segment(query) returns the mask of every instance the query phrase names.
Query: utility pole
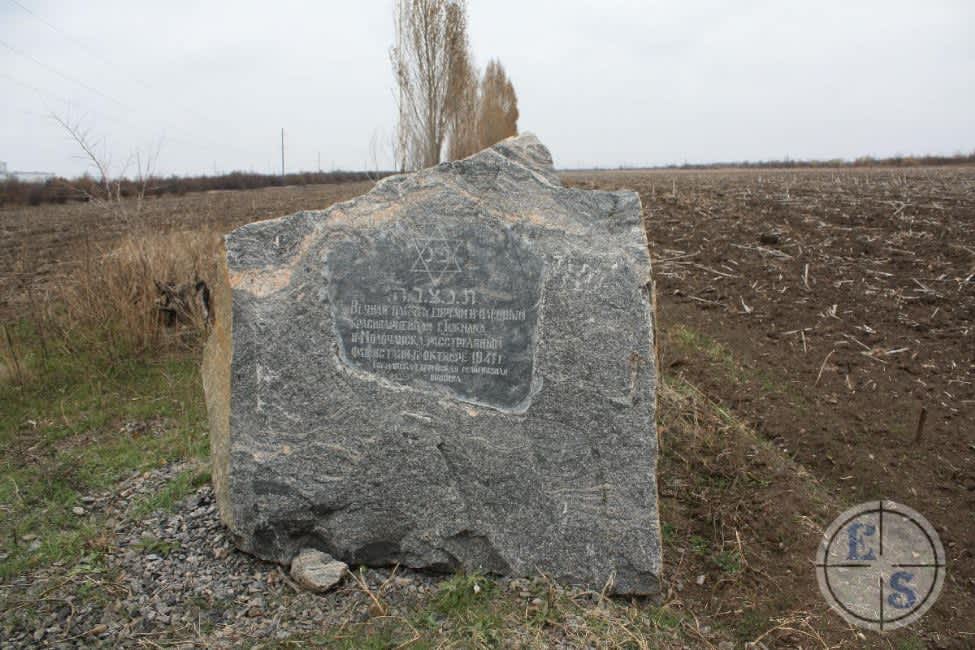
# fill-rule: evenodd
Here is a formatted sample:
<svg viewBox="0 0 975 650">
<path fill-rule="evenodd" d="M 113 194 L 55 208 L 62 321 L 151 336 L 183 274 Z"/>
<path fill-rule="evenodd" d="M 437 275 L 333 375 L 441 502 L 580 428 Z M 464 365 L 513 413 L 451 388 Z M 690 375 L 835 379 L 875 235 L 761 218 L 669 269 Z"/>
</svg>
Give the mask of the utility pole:
<svg viewBox="0 0 975 650">
<path fill-rule="evenodd" d="M 284 130 L 282 126 L 281 131 L 281 173 L 282 181 L 284 180 L 285 172 L 284 144 Z"/>
</svg>

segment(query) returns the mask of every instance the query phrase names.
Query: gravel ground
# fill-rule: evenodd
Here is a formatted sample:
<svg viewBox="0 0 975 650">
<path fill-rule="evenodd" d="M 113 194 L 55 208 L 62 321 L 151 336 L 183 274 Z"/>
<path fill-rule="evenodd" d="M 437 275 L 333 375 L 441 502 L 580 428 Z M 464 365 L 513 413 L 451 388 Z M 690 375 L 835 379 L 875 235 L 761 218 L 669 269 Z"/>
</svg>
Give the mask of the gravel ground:
<svg viewBox="0 0 975 650">
<path fill-rule="evenodd" d="M 106 523 L 106 558 L 102 563 L 46 568 L 0 585 L 0 648 L 51 647 L 194 645 L 221 647 L 286 638 L 296 634 L 322 632 L 369 618 L 371 599 L 350 575 L 336 589 L 322 596 L 302 591 L 281 567 L 258 560 L 234 549 L 219 520 L 211 486 L 205 485 L 178 502 L 172 512 L 157 511 L 147 516 L 134 517 L 134 509 L 188 468 L 184 465 L 172 465 L 156 471 L 131 477 L 111 493 L 85 498 L 85 515 L 102 515 Z M 362 576 L 370 589 L 379 592 L 392 615 L 434 591 L 442 578 L 400 569 L 391 578 L 391 570 L 367 570 Z"/>
</svg>

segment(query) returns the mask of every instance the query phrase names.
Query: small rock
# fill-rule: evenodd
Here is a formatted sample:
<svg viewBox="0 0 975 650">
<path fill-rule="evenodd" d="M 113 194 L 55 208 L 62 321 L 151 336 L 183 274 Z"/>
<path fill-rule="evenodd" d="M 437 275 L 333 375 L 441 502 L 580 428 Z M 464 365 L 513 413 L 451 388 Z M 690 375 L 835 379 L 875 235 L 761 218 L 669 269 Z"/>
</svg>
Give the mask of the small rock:
<svg viewBox="0 0 975 650">
<path fill-rule="evenodd" d="M 405 576 L 398 576 L 393 580 L 394 584 L 398 587 L 402 587 L 407 586 L 413 583 L 413 578 Z"/>
<path fill-rule="evenodd" d="M 340 582 L 346 573 L 348 568 L 346 564 L 336 560 L 329 555 L 314 549 L 303 549 L 292 561 L 290 575 L 301 587 L 313 592 L 321 593 L 326 591 Z"/>
<path fill-rule="evenodd" d="M 775 245 L 780 243 L 781 239 L 779 233 L 773 232 L 768 232 L 760 235 L 759 239 L 760 243 L 767 245 Z"/>
<path fill-rule="evenodd" d="M 699 585 L 703 585 L 706 579 L 706 575 L 704 574 L 700 574 L 696 579 L 696 584 Z"/>
<path fill-rule="evenodd" d="M 88 636 L 99 636 L 107 631 L 109 627 L 105 624 L 98 624 L 91 628 L 88 632 Z"/>
<path fill-rule="evenodd" d="M 85 508 L 84 508 L 80 506 L 76 506 L 72 508 L 72 513 L 78 516 L 83 516 L 86 512 Z"/>
</svg>

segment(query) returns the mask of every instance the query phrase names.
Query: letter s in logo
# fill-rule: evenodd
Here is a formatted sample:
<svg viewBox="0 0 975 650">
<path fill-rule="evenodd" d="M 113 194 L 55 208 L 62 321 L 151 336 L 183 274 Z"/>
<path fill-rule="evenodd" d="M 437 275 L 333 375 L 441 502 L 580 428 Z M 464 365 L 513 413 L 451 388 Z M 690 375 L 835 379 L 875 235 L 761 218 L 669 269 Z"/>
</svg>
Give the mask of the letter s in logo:
<svg viewBox="0 0 975 650">
<path fill-rule="evenodd" d="M 907 609 L 913 606 L 916 601 L 916 591 L 911 587 L 905 584 L 913 580 L 913 575 L 909 573 L 901 571 L 893 574 L 889 581 L 890 587 L 896 593 L 891 593 L 887 598 L 888 604 L 897 609 Z"/>
</svg>

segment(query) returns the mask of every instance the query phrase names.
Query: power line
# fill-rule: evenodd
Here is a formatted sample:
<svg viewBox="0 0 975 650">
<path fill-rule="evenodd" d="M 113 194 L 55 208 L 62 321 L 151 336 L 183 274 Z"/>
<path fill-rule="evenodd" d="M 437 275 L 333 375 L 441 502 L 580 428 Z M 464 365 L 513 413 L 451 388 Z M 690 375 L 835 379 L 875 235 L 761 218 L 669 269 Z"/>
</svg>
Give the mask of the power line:
<svg viewBox="0 0 975 650">
<path fill-rule="evenodd" d="M 113 98 L 57 69 L 38 60 L 34 57 L 11 46 L 0 39 L 0 45 L 63 78 L 73 82 L 93 92 L 109 99 L 132 112 L 139 112 L 132 107 Z M 205 148 L 224 150 L 231 149 L 245 154 L 249 157 L 254 157 L 255 153 L 232 145 L 228 146 L 216 142 L 208 138 L 204 138 L 188 132 L 181 128 L 173 129 L 192 139 L 194 143 L 167 136 L 171 141 L 197 146 L 203 142 Z M 41 94 L 48 94 L 61 100 L 68 104 L 75 103 L 49 91 L 43 91 L 38 88 L 15 79 L 4 73 L 0 73 L 4 77 L 17 84 Z M 127 120 L 102 113 L 109 121 L 127 125 L 138 129 L 137 125 Z M 163 127 L 172 126 L 164 123 Z M 209 147 L 205 142 L 209 140 Z"/>
<path fill-rule="evenodd" d="M 9 1 L 34 18 L 73 43 L 94 58 L 113 69 L 120 69 L 120 66 L 74 36 L 55 25 L 24 5 L 18 0 Z M 209 138 L 201 138 L 180 128 L 176 128 L 190 138 L 208 140 L 212 146 L 233 150 L 251 157 L 256 156 L 255 152 L 242 149 L 235 145 L 228 145 L 217 142 Z M 172 97 L 167 95 L 167 104 L 178 107 L 197 118 L 212 125 L 220 125 L 212 119 L 188 106 L 178 104 L 173 101 Z M 128 79 L 146 89 L 158 94 L 160 93 L 150 84 L 138 76 L 133 76 Z M 136 109 L 117 102 L 131 110 Z M 45 65 L 35 59 L 34 61 L 42 66 Z M 55 71 L 49 66 L 43 66 L 50 70 Z M 60 76 L 64 76 L 56 71 L 54 72 Z"/>
<path fill-rule="evenodd" d="M 113 69 L 120 69 L 119 65 L 103 55 L 94 48 L 89 46 L 76 37 L 55 25 L 27 7 L 18 0 L 9 1 L 34 18 L 65 38 L 97 60 Z M 184 105 L 175 104 L 170 96 L 166 100 L 172 105 L 176 105 L 199 119 L 215 124 L 210 118 Z M 154 92 L 159 92 L 150 84 L 138 77 L 133 77 L 129 79 L 144 88 Z"/>
<path fill-rule="evenodd" d="M 87 90 L 113 102 L 123 107 L 131 110 L 133 109 L 120 101 L 81 81 L 74 77 L 63 72 L 14 47 L 0 39 L 0 44 L 12 52 L 27 59 L 60 77 L 76 84 Z"/>
<path fill-rule="evenodd" d="M 77 103 L 75 101 L 53 92 L 19 80 L 4 72 L 0 72 L 0 76 L 15 84 L 32 91 L 40 96 L 45 96 L 45 95 L 69 106 Z M 111 122 L 133 126 L 133 125 L 122 118 L 117 116 L 99 111 L 94 111 Z"/>
<path fill-rule="evenodd" d="M 5 73 L 0 72 L 0 76 L 11 82 L 36 93 L 41 96 L 46 95 L 69 106 L 76 104 L 76 102 L 58 94 L 50 91 L 19 80 Z M 115 115 L 96 110 L 91 111 L 108 122 L 125 126 L 132 128 L 139 128 L 139 126 L 131 121 Z M 164 139 L 190 146 L 195 146 L 194 142 L 166 135 Z M 42 117 L 53 118 L 55 114 L 52 110 L 46 115 L 34 114 Z"/>
<path fill-rule="evenodd" d="M 10 2 L 39 21 L 43 23 L 53 30 L 57 32 L 94 57 L 109 65 L 114 65 L 106 59 L 105 59 L 94 50 L 83 43 L 79 39 L 64 31 L 27 7 L 17 0 L 10 0 Z"/>
</svg>

